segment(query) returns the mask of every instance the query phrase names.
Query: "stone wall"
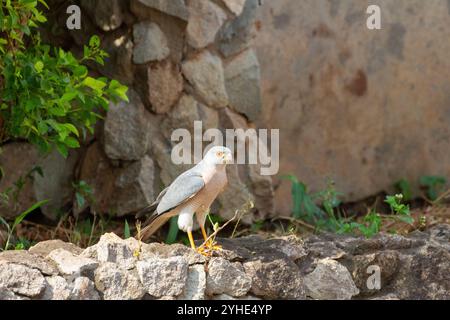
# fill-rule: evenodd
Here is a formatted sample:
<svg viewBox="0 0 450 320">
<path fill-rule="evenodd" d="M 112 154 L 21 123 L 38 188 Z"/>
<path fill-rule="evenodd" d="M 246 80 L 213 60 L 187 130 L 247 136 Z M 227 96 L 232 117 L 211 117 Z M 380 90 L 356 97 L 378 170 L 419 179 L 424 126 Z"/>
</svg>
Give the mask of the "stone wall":
<svg viewBox="0 0 450 320">
<path fill-rule="evenodd" d="M 16 143 L 5 146 L 0 161 L 7 175 L 0 183 L 2 191 L 37 164 L 44 168 L 44 177 L 36 176 L 35 182 L 26 184 L 16 208 L 0 208 L 0 215 L 11 217 L 38 200 L 51 198 L 53 202 L 42 209 L 48 217 L 54 218 L 56 209 L 69 207 L 73 197 L 72 181 L 85 180 L 93 186 L 96 212 L 127 215 L 155 198 L 156 194 L 187 166 L 174 166 L 170 160 L 170 134 L 174 128 L 185 127 L 192 130 L 193 120 L 202 120 L 205 128 L 280 128 L 280 174 L 293 173 L 314 191 L 322 189 L 331 177 L 347 202 L 359 200 L 384 190 L 391 192 L 392 184 L 402 177 L 411 180 L 417 192 L 417 179 L 422 175 L 449 175 L 449 131 L 448 127 L 450 82 L 448 53 L 450 49 L 449 6 L 447 0 L 379 0 L 382 11 L 382 30 L 370 31 L 365 27 L 367 6 L 378 1 L 294 0 L 261 1 L 257 0 L 181 0 L 171 1 L 153 0 L 73 1 L 82 7 L 82 31 L 69 31 L 65 28 L 67 1 L 52 0 L 47 41 L 78 53 L 91 34 L 98 34 L 110 56 L 105 66 L 92 65 L 93 72 L 118 79 L 130 86 L 130 103 L 114 105 L 99 124 L 96 133 L 82 149 L 72 153 L 66 162 L 55 153 L 44 161 L 27 145 Z M 244 224 L 275 212 L 289 215 L 291 209 L 290 182 L 275 180 L 275 198 L 271 178 L 260 176 L 256 167 L 239 165 L 229 167 L 230 185 L 212 210 L 228 217 L 248 199 L 254 200 L 256 207 L 254 215 L 246 215 Z"/>
<path fill-rule="evenodd" d="M 192 131 L 194 119 L 203 121 L 203 130 L 210 128 L 247 128 L 261 110 L 260 85 L 260 67 L 255 53 L 250 47 L 258 1 L 252 0 L 187 0 L 166 1 L 154 0 L 121 0 L 105 1 L 87 0 L 73 1 L 82 7 L 81 30 L 68 31 L 66 27 L 68 1 L 53 0 L 49 2 L 51 9 L 47 31 L 43 30 L 45 40 L 79 54 L 91 35 L 99 34 L 104 49 L 110 54 L 104 66 L 91 64 L 92 72 L 117 79 L 129 86 L 130 103 L 111 104 L 104 120 L 99 122 L 96 132 L 80 150 L 73 152 L 67 160 L 55 153 L 44 159 L 30 146 L 24 143 L 12 143 L 4 146 L 0 161 L 7 176 L 0 183 L 0 190 L 4 190 L 36 165 L 43 168 L 43 178 L 35 172 L 26 181 L 17 205 L 0 209 L 0 215 L 11 218 L 38 200 L 52 199 L 51 203 L 43 208 L 43 213 L 53 220 L 60 209 L 70 207 L 72 200 L 75 213 L 83 211 L 87 205 L 79 208 L 74 200 L 72 182 L 83 180 L 93 188 L 92 212 L 120 216 L 129 215 L 152 202 L 160 191 L 188 166 L 176 166 L 170 159 L 171 148 L 176 142 L 169 141 L 172 131 L 177 128 L 186 128 Z M 274 211 L 272 182 L 270 177 L 260 176 L 255 165 L 232 166 L 228 168 L 229 186 L 219 198 L 213 212 L 229 218 L 250 200 L 255 204 L 254 214 L 245 215 L 242 222 L 249 223 L 256 217 L 263 218 Z"/>
<path fill-rule="evenodd" d="M 437 175 L 450 176 L 449 140 L 450 90 L 450 61 L 447 56 L 450 49 L 450 2 L 445 0 L 385 0 L 381 1 L 339 0 L 278 0 L 264 2 L 257 19 L 260 28 L 254 44 L 261 66 L 263 109 L 257 121 L 273 128 L 280 128 L 281 154 L 280 173 L 294 173 L 315 191 L 325 187 L 327 177 L 335 180 L 337 189 L 345 194 L 346 200 L 359 200 L 384 190 L 391 191 L 392 184 L 404 176 L 416 186 L 420 175 Z M 366 29 L 366 10 L 369 4 L 380 5 L 382 29 L 374 31 Z M 276 192 L 276 205 L 280 212 L 289 213 L 289 182 L 283 182 Z"/>
<path fill-rule="evenodd" d="M 0 253 L 0 300 L 8 299 L 15 300 L 34 299 L 57 300 L 180 299 L 194 300 L 215 299 L 225 300 L 240 299 L 450 299 L 450 281 L 448 273 L 450 266 L 450 229 L 448 225 L 438 225 L 425 232 L 416 231 L 407 237 L 395 235 L 380 234 L 370 239 L 331 235 L 312 236 L 302 240 L 293 236 L 269 239 L 253 236 L 235 239 L 218 239 L 223 248 L 211 257 L 205 257 L 180 244 L 166 245 L 157 243 L 143 244 L 132 238 L 124 240 L 111 233 L 103 235 L 98 243 L 84 250 L 73 245 L 56 239 L 39 243 L 26 251 L 8 251 Z M 379 273 L 373 278 L 375 267 Z"/>
</svg>

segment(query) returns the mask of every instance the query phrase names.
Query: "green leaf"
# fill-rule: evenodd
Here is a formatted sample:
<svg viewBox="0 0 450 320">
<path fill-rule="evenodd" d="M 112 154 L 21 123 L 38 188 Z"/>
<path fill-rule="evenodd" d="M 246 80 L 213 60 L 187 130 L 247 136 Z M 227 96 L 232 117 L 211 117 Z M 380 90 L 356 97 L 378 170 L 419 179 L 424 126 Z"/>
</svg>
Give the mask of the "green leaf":
<svg viewBox="0 0 450 320">
<path fill-rule="evenodd" d="M 64 140 L 64 144 L 70 148 L 79 148 L 80 146 L 79 141 L 76 139 L 70 136 L 69 136 Z"/>
<path fill-rule="evenodd" d="M 10 228 L 11 228 L 7 221 L 2 217 L 0 215 L 0 223 L 4 225 L 6 228 L 9 234 L 11 232 Z"/>
<path fill-rule="evenodd" d="M 23 212 L 15 219 L 13 224 L 11 228 L 11 230 L 14 230 L 16 226 L 20 224 L 26 216 L 35 210 L 39 208 L 49 202 L 49 200 L 44 200 L 36 203 L 29 208 Z"/>
<path fill-rule="evenodd" d="M 24 250 L 25 248 L 24 244 L 22 242 L 18 242 L 20 243 L 17 243 L 14 249 L 14 250 L 18 251 L 16 250 Z"/>
<path fill-rule="evenodd" d="M 117 80 L 112 80 L 110 83 L 109 88 L 115 96 L 119 97 L 122 100 L 129 102 L 128 96 L 126 94 L 128 90 L 128 87 L 120 84 Z"/>
<path fill-rule="evenodd" d="M 39 73 L 41 73 L 44 67 L 44 65 L 42 61 L 37 61 L 34 65 L 35 70 Z"/>
<path fill-rule="evenodd" d="M 85 202 L 85 198 L 81 193 L 77 192 L 76 191 L 75 195 L 77 203 L 78 208 L 82 208 L 84 206 Z"/>
<path fill-rule="evenodd" d="M 90 38 L 89 42 L 89 46 L 92 47 L 99 47 L 100 45 L 100 39 L 97 35 L 94 35 Z"/>
<path fill-rule="evenodd" d="M 36 20 L 41 23 L 43 23 L 47 21 L 46 17 L 39 13 L 38 12 L 35 16 Z"/>
<path fill-rule="evenodd" d="M 101 91 L 106 85 L 106 83 L 102 81 L 95 79 L 91 77 L 87 77 L 83 80 L 83 84 L 88 87 L 89 87 L 94 90 L 99 91 Z"/>
<path fill-rule="evenodd" d="M 76 91 L 72 91 L 64 93 L 60 100 L 62 102 L 69 102 L 75 98 L 76 96 L 77 98 L 78 92 Z"/>
<path fill-rule="evenodd" d="M 170 219 L 170 225 L 168 235 L 167 235 L 165 243 L 167 244 L 171 244 L 175 243 L 178 235 L 179 230 L 178 225 L 178 216 L 175 216 Z"/>
<path fill-rule="evenodd" d="M 427 195 L 430 200 L 434 201 L 438 198 L 440 193 L 442 192 L 444 187 L 447 182 L 447 178 L 440 176 L 424 176 L 420 177 L 419 182 L 421 186 L 427 189 Z"/>
<path fill-rule="evenodd" d="M 128 223 L 126 219 L 125 221 L 124 232 L 124 239 L 127 239 L 131 237 L 130 228 Z"/>
<path fill-rule="evenodd" d="M 66 146 L 62 143 L 56 143 L 57 150 L 58 150 L 61 155 L 65 158 L 69 157 L 68 156 L 68 150 Z"/>
<path fill-rule="evenodd" d="M 64 123 L 66 124 L 63 124 L 63 126 L 78 137 L 79 137 L 79 132 L 76 127 L 72 124 L 68 123 Z"/>
<path fill-rule="evenodd" d="M 64 107 L 63 107 L 59 104 L 55 104 L 49 109 L 49 113 L 52 115 L 60 117 L 64 117 L 66 115 L 66 111 Z"/>
<path fill-rule="evenodd" d="M 400 215 L 396 217 L 398 220 L 406 223 L 412 225 L 414 224 L 414 218 L 410 216 L 406 215 Z"/>
<path fill-rule="evenodd" d="M 403 193 L 403 199 L 404 201 L 408 201 L 412 200 L 412 195 L 413 195 L 411 186 L 409 182 L 405 179 L 401 179 L 395 183 L 395 187 L 399 190 L 402 195 Z"/>
<path fill-rule="evenodd" d="M 41 135 L 43 135 L 47 134 L 48 130 L 49 129 L 47 124 L 43 121 L 39 121 L 41 122 L 38 122 L 38 130 Z"/>
<path fill-rule="evenodd" d="M 80 66 L 76 66 L 73 71 L 74 76 L 81 78 L 85 77 L 88 73 L 88 70 L 85 66 L 79 65 Z"/>
<path fill-rule="evenodd" d="M 38 2 L 45 6 L 48 10 L 49 8 L 49 7 L 47 3 L 43 0 L 38 0 Z"/>
</svg>

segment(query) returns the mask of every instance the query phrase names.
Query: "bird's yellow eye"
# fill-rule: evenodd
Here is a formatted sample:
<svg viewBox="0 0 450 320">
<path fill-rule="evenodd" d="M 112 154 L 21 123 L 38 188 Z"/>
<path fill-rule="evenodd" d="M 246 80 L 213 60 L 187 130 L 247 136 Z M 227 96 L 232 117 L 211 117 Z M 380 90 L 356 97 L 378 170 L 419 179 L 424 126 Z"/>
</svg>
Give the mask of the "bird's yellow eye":
<svg viewBox="0 0 450 320">
<path fill-rule="evenodd" d="M 224 153 L 220 151 L 218 152 L 216 152 L 216 156 L 218 157 L 222 157 Z"/>
</svg>

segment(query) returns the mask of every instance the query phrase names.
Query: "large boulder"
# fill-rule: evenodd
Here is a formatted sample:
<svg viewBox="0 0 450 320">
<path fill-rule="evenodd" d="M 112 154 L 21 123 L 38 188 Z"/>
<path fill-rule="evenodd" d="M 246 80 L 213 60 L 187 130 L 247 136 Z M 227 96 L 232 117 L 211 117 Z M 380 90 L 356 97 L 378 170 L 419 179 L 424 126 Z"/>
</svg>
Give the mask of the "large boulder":
<svg viewBox="0 0 450 320">
<path fill-rule="evenodd" d="M 355 284 L 349 271 L 342 265 L 338 261 L 327 258 L 319 261 L 314 271 L 307 275 L 305 278 L 306 295 L 314 299 L 331 300 L 348 300 L 359 293 L 359 291 Z"/>
<path fill-rule="evenodd" d="M 144 207 L 155 199 L 155 170 L 153 161 L 148 155 L 137 161 L 128 162 L 122 167 L 114 167 L 109 159 L 105 155 L 98 142 L 96 142 L 89 147 L 81 166 L 80 180 L 84 181 L 93 188 L 91 198 L 79 208 L 77 203 L 74 204 L 76 213 L 83 211 L 87 206 L 101 214 L 109 214 L 119 216 L 123 216 L 135 212 Z"/>
<path fill-rule="evenodd" d="M 143 261 L 139 261 L 137 264 L 137 269 L 139 277 L 144 286 L 145 290 L 151 295 L 156 297 L 175 296 L 182 294 L 185 287 L 188 275 L 188 262 L 182 257 L 173 257 L 165 259 L 155 258 L 149 258 Z"/>
<path fill-rule="evenodd" d="M 132 0 L 134 1 L 138 1 L 145 6 L 162 12 L 166 14 L 174 16 L 183 20 L 187 20 L 188 16 L 189 16 L 188 9 L 186 5 L 185 0 L 174 0 L 170 1 L 160 0 Z"/>
<path fill-rule="evenodd" d="M 144 64 L 153 61 L 160 61 L 168 57 L 170 53 L 170 50 L 168 46 L 167 40 L 164 34 L 156 23 L 146 21 L 135 24 L 133 28 L 133 35 L 135 47 L 133 53 L 133 62 L 136 64 Z"/>
<path fill-rule="evenodd" d="M 199 49 L 203 48 L 214 42 L 217 33 L 227 18 L 225 12 L 217 5 L 215 3 L 208 0 L 188 0 L 188 6 L 189 16 L 187 28 L 187 43 L 194 48 Z"/>
<path fill-rule="evenodd" d="M 39 270 L 21 264 L 11 263 L 0 263 L 0 288 L 5 288 L 16 294 L 23 296 L 30 297 L 30 298 L 39 296 L 45 289 L 46 281 L 44 277 Z"/>
<path fill-rule="evenodd" d="M 231 107 L 240 113 L 245 115 L 251 121 L 258 119 L 262 109 L 262 105 L 260 87 L 260 68 L 257 57 L 252 49 L 250 49 L 245 51 L 227 63 L 224 70 L 226 87 L 230 102 Z"/>
<path fill-rule="evenodd" d="M 58 217 L 61 209 L 67 204 L 71 202 L 74 191 L 72 186 L 74 169 L 79 158 L 79 152 L 75 151 L 69 153 L 69 157 L 65 158 L 55 150 L 48 154 L 40 154 L 36 148 L 32 145 L 27 143 L 18 142 L 8 144 L 2 147 L 0 154 L 0 161 L 4 174 L 0 181 L 0 192 L 6 192 L 8 199 L 6 203 L 0 202 L 0 216 L 7 218 L 12 218 L 18 215 L 39 201 L 48 200 L 49 202 L 41 207 L 41 212 L 47 217 L 54 220 Z"/>
<path fill-rule="evenodd" d="M 237 297 L 246 295 L 252 286 L 252 280 L 250 276 L 245 273 L 244 269 L 240 263 L 234 263 L 222 258 L 213 258 L 208 264 L 208 273 L 206 285 L 206 292 L 210 295 L 215 295 L 226 294 Z"/>
<path fill-rule="evenodd" d="M 225 1 L 228 3 L 228 7 L 231 8 L 231 3 L 234 2 L 233 9 L 237 13 L 237 18 L 227 22 L 219 32 L 218 37 L 220 51 L 225 57 L 229 57 L 242 51 L 249 47 L 251 41 L 254 37 L 257 28 L 255 28 L 258 9 L 260 2 L 259 0 L 247 0 L 243 1 L 237 0 L 233 0 L 229 1 Z M 245 1 L 245 4 L 241 3 Z"/>
<path fill-rule="evenodd" d="M 228 105 L 228 96 L 226 92 L 223 65 L 221 60 L 217 55 L 211 54 L 207 49 L 197 55 L 183 62 L 182 67 L 182 72 L 189 82 L 193 87 L 195 91 L 208 106 L 217 108 L 221 108 Z"/>
<path fill-rule="evenodd" d="M 130 90 L 127 94 L 129 98 L 129 102 L 122 101 L 118 103 L 111 103 L 105 119 L 104 128 L 104 146 L 106 155 L 111 159 L 118 160 L 138 160 L 142 158 L 146 151 L 148 143 L 148 137 L 146 133 L 147 128 L 147 124 L 145 115 L 146 111 L 144 106 L 140 98 L 136 92 Z"/>
</svg>

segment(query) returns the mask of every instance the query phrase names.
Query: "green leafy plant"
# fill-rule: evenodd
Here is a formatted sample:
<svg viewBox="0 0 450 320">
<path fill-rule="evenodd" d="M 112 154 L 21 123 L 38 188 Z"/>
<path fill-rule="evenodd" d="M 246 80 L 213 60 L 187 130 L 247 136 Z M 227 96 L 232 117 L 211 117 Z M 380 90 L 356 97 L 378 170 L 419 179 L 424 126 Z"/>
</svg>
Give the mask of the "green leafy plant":
<svg viewBox="0 0 450 320">
<path fill-rule="evenodd" d="M 409 224 L 413 224 L 414 220 L 411 216 L 409 206 L 403 203 L 402 204 L 403 194 L 397 194 L 393 196 L 386 196 L 385 201 L 389 206 L 391 210 L 391 215 L 382 215 L 371 209 L 368 214 L 364 216 L 361 222 L 351 219 L 345 222 L 339 221 L 340 228 L 337 231 L 337 233 L 353 233 L 356 231 L 368 238 L 372 237 L 381 231 L 381 229 L 385 222 L 389 220 L 400 221 Z"/>
<path fill-rule="evenodd" d="M 109 80 L 102 77 L 96 78 L 89 76 L 87 67 L 83 64 L 91 60 L 101 64 L 107 55 L 100 47 L 100 39 L 94 35 L 84 49 L 82 58 L 77 58 L 71 53 L 42 43 L 39 34 L 35 29 L 41 23 L 45 22 L 46 18 L 37 8 L 39 3 L 46 7 L 44 0 L 0 0 L 0 145 L 5 141 L 16 138 L 25 139 L 36 145 L 42 152 L 48 152 L 54 145 L 65 158 L 70 148 L 79 148 L 79 140 L 86 136 L 87 132 L 93 132 L 94 125 L 101 116 L 101 109 L 107 110 L 110 101 L 128 100 L 126 94 L 127 88 L 115 80 Z"/>
<path fill-rule="evenodd" d="M 393 196 L 386 196 L 385 202 L 388 203 L 391 209 L 392 213 L 392 218 L 397 219 L 406 223 L 411 224 L 415 221 L 412 217 L 411 218 L 409 205 L 402 203 L 403 199 L 404 198 L 402 194 L 397 194 Z"/>
<path fill-rule="evenodd" d="M 411 185 L 409 181 L 403 178 L 404 179 L 401 179 L 394 184 L 395 187 L 398 191 L 400 193 L 403 195 L 403 199 L 404 201 L 408 201 L 412 200 L 413 194 Z"/>
<path fill-rule="evenodd" d="M 323 211 L 316 205 L 314 199 L 316 195 L 310 194 L 309 195 L 306 185 L 298 180 L 294 175 L 287 175 L 280 178 L 285 179 L 291 181 L 291 194 L 293 202 L 293 217 L 297 219 L 301 219 L 305 220 L 310 223 L 315 223 L 319 219 L 323 219 L 325 215 Z"/>
<path fill-rule="evenodd" d="M 341 193 L 337 192 L 333 182 L 329 181 L 326 189 L 312 194 L 308 193 L 306 185 L 298 181 L 295 176 L 290 175 L 282 177 L 292 182 L 293 216 L 296 219 L 305 221 L 309 225 L 313 226 L 317 230 L 324 230 L 334 232 L 341 234 L 346 233 L 361 234 L 367 237 L 371 237 L 380 232 L 386 220 L 394 220 L 412 224 L 414 221 L 410 214 L 409 206 L 402 202 L 404 198 L 402 194 L 398 194 L 394 196 L 387 196 L 385 202 L 391 207 L 392 215 L 381 215 L 374 210 L 370 210 L 366 215 L 359 220 L 355 217 L 343 217 L 339 209 L 341 202 L 340 198 Z"/>
<path fill-rule="evenodd" d="M 380 215 L 372 210 L 362 219 L 361 223 L 349 218 L 350 222 L 343 221 L 339 221 L 339 228 L 335 231 L 340 234 L 349 233 L 355 233 L 355 231 L 359 232 L 359 233 L 368 238 L 372 237 L 380 231 L 382 223 L 382 219 Z"/>
<path fill-rule="evenodd" d="M 38 202 L 23 212 L 18 216 L 15 219 L 11 225 L 3 218 L 0 215 L 0 222 L 6 227 L 8 236 L 7 237 L 5 245 L 3 249 L 1 250 L 9 250 L 11 238 L 17 226 L 32 212 L 48 202 L 48 200 L 44 200 L 39 202 Z"/>
<path fill-rule="evenodd" d="M 413 224 L 415 220 L 411 217 L 410 212 L 409 205 L 402 203 L 403 198 L 404 198 L 402 194 L 397 194 L 393 196 L 387 195 L 384 202 L 388 204 L 391 210 L 391 215 L 381 215 L 373 210 L 370 211 L 363 219 L 362 223 L 357 222 L 353 221 L 349 223 L 345 223 L 339 233 L 350 233 L 356 230 L 358 231 L 366 237 L 371 237 L 380 232 L 381 229 L 385 222 L 389 220 L 400 221 L 409 224 Z"/>
<path fill-rule="evenodd" d="M 265 221 L 263 220 L 257 220 L 253 222 L 251 226 L 251 231 L 252 233 L 256 233 L 257 232 L 263 228 L 264 224 Z"/>
<path fill-rule="evenodd" d="M 86 203 L 93 203 L 94 201 L 93 190 L 91 186 L 85 181 L 83 180 L 79 180 L 81 181 L 71 183 L 73 188 L 74 188 L 75 192 L 75 197 L 78 209 L 79 208 L 83 208 Z"/>
<path fill-rule="evenodd" d="M 305 184 L 301 182 L 293 175 L 282 176 L 281 178 L 291 180 L 291 191 L 293 202 L 293 217 L 304 221 L 314 226 L 319 230 L 335 231 L 341 228 L 341 224 L 340 222 L 341 216 L 338 208 L 341 203 L 340 197 L 341 193 L 337 192 L 333 181 L 328 181 L 327 188 L 316 193 L 309 193 Z"/>
<path fill-rule="evenodd" d="M 426 195 L 430 201 L 436 201 L 440 195 L 442 193 L 445 191 L 445 187 L 447 182 L 447 178 L 440 176 L 421 176 L 419 182 L 421 187 L 426 190 Z"/>
<path fill-rule="evenodd" d="M 22 237 L 20 237 L 17 241 L 15 246 L 14 249 L 15 250 L 25 250 L 31 247 L 32 246 L 32 242 L 29 241 L 29 240 Z"/>
</svg>

